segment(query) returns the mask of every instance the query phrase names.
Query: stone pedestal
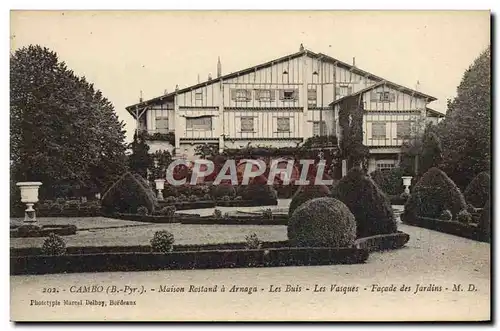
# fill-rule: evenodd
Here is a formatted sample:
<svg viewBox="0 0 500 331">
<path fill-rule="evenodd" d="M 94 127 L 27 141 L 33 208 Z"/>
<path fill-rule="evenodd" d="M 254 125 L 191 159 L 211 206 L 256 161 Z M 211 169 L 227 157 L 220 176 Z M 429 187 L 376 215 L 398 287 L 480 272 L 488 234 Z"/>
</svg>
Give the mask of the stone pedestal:
<svg viewBox="0 0 500 331">
<path fill-rule="evenodd" d="M 40 182 L 19 182 L 15 184 L 20 188 L 21 194 L 21 201 L 27 205 L 27 209 L 25 210 L 25 214 L 24 225 L 34 226 L 38 226 L 36 219 L 36 213 L 33 206 L 38 200 L 38 193 L 39 187 L 43 184 Z"/>
<path fill-rule="evenodd" d="M 403 176 L 402 178 L 403 182 L 404 190 L 405 193 L 410 194 L 410 192 L 409 188 L 411 185 L 411 181 L 413 177 L 411 176 Z"/>
<path fill-rule="evenodd" d="M 157 197 L 157 198 L 159 201 L 163 201 L 164 199 L 162 191 L 164 190 L 164 186 L 165 180 L 163 179 L 156 179 L 155 182 L 156 188 L 158 192 Z"/>
</svg>

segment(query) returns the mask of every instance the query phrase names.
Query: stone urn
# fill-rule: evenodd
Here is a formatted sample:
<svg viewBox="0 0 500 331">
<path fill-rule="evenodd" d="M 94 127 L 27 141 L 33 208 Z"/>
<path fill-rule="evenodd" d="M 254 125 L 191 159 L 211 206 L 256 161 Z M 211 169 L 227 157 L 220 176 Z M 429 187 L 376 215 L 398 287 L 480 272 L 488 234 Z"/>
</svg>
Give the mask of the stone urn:
<svg viewBox="0 0 500 331">
<path fill-rule="evenodd" d="M 24 225 L 38 226 L 36 219 L 36 214 L 34 208 L 33 210 L 33 206 L 38 200 L 38 193 L 39 187 L 43 184 L 40 182 L 19 182 L 15 184 L 20 188 L 21 194 L 21 201 L 27 205 L 27 209 L 25 210 L 25 214 Z"/>
<path fill-rule="evenodd" d="M 157 199 L 160 201 L 162 201 L 164 200 L 162 191 L 164 190 L 164 186 L 165 180 L 163 179 L 156 179 L 155 182 L 156 188 L 158 191 Z"/>
<path fill-rule="evenodd" d="M 411 176 L 402 176 L 403 184 L 404 188 L 404 192 L 408 194 L 410 194 L 410 192 L 409 188 L 411 185 L 411 181 L 413 177 Z"/>
</svg>

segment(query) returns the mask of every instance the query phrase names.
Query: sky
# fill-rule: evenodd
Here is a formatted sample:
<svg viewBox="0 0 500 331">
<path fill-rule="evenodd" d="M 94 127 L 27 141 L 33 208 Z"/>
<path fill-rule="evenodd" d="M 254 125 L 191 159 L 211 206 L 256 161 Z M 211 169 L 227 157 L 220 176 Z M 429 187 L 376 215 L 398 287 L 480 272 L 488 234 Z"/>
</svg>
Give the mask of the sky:
<svg viewBox="0 0 500 331">
<path fill-rule="evenodd" d="M 12 51 L 30 44 L 37 44 L 50 48 L 79 76 L 84 76 L 112 102 L 119 117 L 126 124 L 127 140 L 131 140 L 136 122 L 124 108 L 138 102 L 141 94 L 145 100 L 173 91 L 177 84 L 182 88 L 205 80 L 209 73 L 216 76 L 217 58 L 221 58 L 223 75 L 299 51 L 300 44 L 314 52 L 321 52 L 350 64 L 354 56 L 357 67 L 407 87 L 416 88 L 420 91 L 439 98 L 428 106 L 444 113 L 447 99 L 454 97 L 464 72 L 490 43 L 490 12 L 484 11 L 241 11 L 11 11 L 10 47 Z"/>
</svg>

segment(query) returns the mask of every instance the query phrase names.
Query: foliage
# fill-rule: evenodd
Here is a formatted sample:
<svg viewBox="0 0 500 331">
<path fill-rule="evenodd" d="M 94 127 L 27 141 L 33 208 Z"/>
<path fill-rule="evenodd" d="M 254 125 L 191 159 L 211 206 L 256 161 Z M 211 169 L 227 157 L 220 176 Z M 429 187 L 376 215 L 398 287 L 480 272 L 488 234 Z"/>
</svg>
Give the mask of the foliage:
<svg viewBox="0 0 500 331">
<path fill-rule="evenodd" d="M 56 186 L 63 184 L 75 184 L 97 191 L 103 191 L 126 171 L 125 140 L 124 122 L 119 121 L 112 104 L 83 77 L 77 77 L 58 57 L 56 53 L 40 46 L 31 45 L 17 50 L 10 56 L 10 159 L 13 172 L 12 177 L 14 181 L 40 181 L 44 183 L 39 192 L 42 198 L 51 198 L 57 194 Z"/>
<path fill-rule="evenodd" d="M 269 208 L 268 208 L 264 210 L 262 214 L 263 218 L 270 220 L 274 219 L 273 218 L 273 214 L 271 209 Z"/>
<path fill-rule="evenodd" d="M 222 212 L 218 209 L 214 209 L 213 216 L 214 217 L 218 219 L 222 218 L 223 216 Z"/>
<path fill-rule="evenodd" d="M 193 202 L 195 202 L 199 200 L 198 196 L 194 195 L 190 195 L 188 198 L 188 201 Z"/>
<path fill-rule="evenodd" d="M 483 208 L 479 222 L 479 228 L 481 235 L 482 233 L 483 238 L 489 242 L 491 239 L 491 208 L 490 203 L 491 197 L 489 197 Z"/>
<path fill-rule="evenodd" d="M 442 161 L 442 151 L 440 139 L 438 137 L 432 130 L 432 124 L 429 124 L 424 133 L 422 140 L 422 147 L 421 154 L 419 160 L 419 169 L 418 167 L 419 174 L 423 174 L 433 167 L 438 167 Z"/>
<path fill-rule="evenodd" d="M 61 255 L 65 254 L 66 250 L 66 244 L 63 238 L 53 233 L 50 233 L 46 239 L 44 241 L 42 247 L 42 253 L 45 255 Z"/>
<path fill-rule="evenodd" d="M 195 150 L 195 155 L 199 156 L 203 159 L 208 159 L 212 158 L 217 155 L 218 155 L 219 152 L 218 145 L 204 143 L 206 144 L 201 144 L 196 146 L 194 152 Z"/>
<path fill-rule="evenodd" d="M 451 212 L 450 211 L 446 209 L 445 211 L 444 209 L 439 218 L 439 219 L 448 221 L 452 220 L 453 216 Z"/>
<path fill-rule="evenodd" d="M 415 186 L 408 200 L 405 205 L 404 217 L 412 217 L 421 216 L 434 218 L 438 218 L 444 210 L 449 210 L 455 218 L 461 210 L 466 209 L 467 207 L 464 197 L 460 190 L 450 178 L 442 171 L 437 168 L 432 168 L 423 175 Z"/>
<path fill-rule="evenodd" d="M 490 195 L 491 187 L 491 180 L 490 176 L 488 172 L 485 171 L 478 174 L 470 183 L 467 187 L 464 193 L 465 198 L 467 202 L 477 208 L 481 208 L 486 202 Z"/>
<path fill-rule="evenodd" d="M 490 47 L 488 47 L 465 72 L 461 82 L 457 89 L 457 95 L 453 100 L 448 102 L 447 116 L 440 124 L 439 132 L 443 149 L 443 169 L 461 188 L 465 188 L 475 175 L 483 171 L 489 171 L 491 163 L 491 68 Z"/>
<path fill-rule="evenodd" d="M 148 215 L 149 212 L 147 207 L 143 206 L 139 206 L 137 209 L 137 214 L 142 215 Z"/>
<path fill-rule="evenodd" d="M 153 159 L 152 166 L 152 178 L 153 180 L 158 179 L 165 179 L 166 177 L 166 172 L 169 166 L 173 160 L 171 155 L 170 152 L 161 150 L 162 151 L 157 151 L 151 155 L 149 156 Z"/>
<path fill-rule="evenodd" d="M 366 175 L 362 169 L 355 167 L 350 170 L 345 177 L 343 177 L 334 189 L 332 193 L 333 197 L 343 202 L 351 211 L 355 217 L 357 225 L 357 237 L 364 237 L 382 234 L 389 234 L 397 231 L 397 227 L 396 222 L 390 202 L 387 197 L 374 182 L 373 180 Z"/>
<path fill-rule="evenodd" d="M 173 217 L 175 214 L 176 210 L 175 206 L 164 206 L 159 212 L 159 214 L 164 216 Z"/>
<path fill-rule="evenodd" d="M 240 194 L 244 200 L 251 200 L 260 202 L 265 203 L 277 199 L 277 193 L 271 185 L 267 185 L 267 177 L 261 175 L 254 178 L 250 181 L 248 185 L 242 185 L 241 189 Z"/>
<path fill-rule="evenodd" d="M 260 249 L 262 245 L 262 243 L 258 237 L 255 233 L 253 233 L 251 234 L 246 236 L 245 238 L 246 244 L 246 248 L 249 249 Z"/>
<path fill-rule="evenodd" d="M 174 235 L 168 231 L 164 230 L 160 230 L 162 231 L 157 231 L 155 232 L 153 237 L 150 242 L 153 252 L 167 253 L 172 251 L 174 242 L 175 242 Z"/>
<path fill-rule="evenodd" d="M 204 201 L 208 201 L 212 200 L 212 198 L 210 194 L 205 194 L 204 196 L 203 194 L 202 200 Z"/>
<path fill-rule="evenodd" d="M 173 196 L 169 196 L 165 198 L 165 202 L 170 203 L 174 203 L 178 201 L 177 197 Z"/>
<path fill-rule="evenodd" d="M 147 132 L 142 132 L 141 134 L 145 140 L 160 141 L 165 141 L 169 143 L 170 145 L 175 146 L 175 133 L 173 132 L 162 133 L 158 132 L 152 133 L 151 134 Z"/>
<path fill-rule="evenodd" d="M 309 200 L 298 207 L 289 219 L 287 229 L 287 233 L 289 241 L 292 246 L 311 247 L 352 247 L 356 238 L 356 222 L 354 216 L 346 205 L 338 200 L 326 197 Z"/>
<path fill-rule="evenodd" d="M 150 199 L 154 202 L 155 208 L 158 204 L 158 202 L 157 197 L 153 189 L 147 180 L 137 173 L 133 175 L 141 185 L 145 191 L 148 195 Z"/>
<path fill-rule="evenodd" d="M 472 220 L 472 215 L 465 209 L 459 212 L 457 216 L 457 220 L 461 223 L 471 223 L 473 219 Z"/>
<path fill-rule="evenodd" d="M 399 167 L 395 167 L 389 171 L 382 171 L 378 169 L 369 174 L 372 179 L 385 194 L 390 195 L 398 195 L 404 192 L 404 188 L 402 178 L 403 174 L 403 170 Z"/>
<path fill-rule="evenodd" d="M 129 213 L 136 214 L 139 206 L 145 206 L 148 210 L 149 214 L 153 213 L 155 208 L 155 204 L 142 185 L 131 173 L 125 173 L 117 182 L 113 184 L 103 196 L 101 201 L 104 212 L 109 213 L 119 212 L 122 213 Z"/>
<path fill-rule="evenodd" d="M 231 197 L 226 195 L 221 198 L 222 201 L 227 201 L 225 202 L 230 201 L 231 201 Z"/>
<path fill-rule="evenodd" d="M 289 207 L 288 216 L 289 214 L 289 218 L 297 208 L 304 203 L 309 200 L 321 197 L 329 197 L 331 193 L 329 188 L 324 185 L 308 185 L 306 186 L 300 186 L 292 198 Z"/>
<path fill-rule="evenodd" d="M 235 187 L 229 184 L 221 184 L 216 186 L 215 186 L 212 191 L 212 196 L 216 199 L 221 199 L 225 196 L 234 197 L 236 194 Z"/>
<path fill-rule="evenodd" d="M 132 154 L 128 156 L 129 169 L 133 172 L 139 174 L 142 178 L 147 178 L 147 169 L 152 168 L 152 164 L 153 162 L 152 157 L 149 153 L 150 148 L 145 139 L 143 135 L 136 132 L 134 135 L 133 140 L 129 147 L 132 151 Z"/>
</svg>

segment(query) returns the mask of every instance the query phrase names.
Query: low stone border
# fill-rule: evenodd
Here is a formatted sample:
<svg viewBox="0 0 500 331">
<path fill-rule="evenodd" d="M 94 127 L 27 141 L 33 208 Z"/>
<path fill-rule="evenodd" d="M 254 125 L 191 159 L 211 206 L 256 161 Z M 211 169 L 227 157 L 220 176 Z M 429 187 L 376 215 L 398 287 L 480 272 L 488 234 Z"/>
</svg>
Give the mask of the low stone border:
<svg viewBox="0 0 500 331">
<path fill-rule="evenodd" d="M 88 272 L 137 271 L 180 269 L 206 269 L 252 267 L 300 266 L 319 265 L 348 264 L 362 263 L 367 260 L 369 253 L 367 249 L 351 248 L 285 248 L 221 250 L 175 251 L 168 253 L 145 253 L 141 252 L 125 253 L 112 253 L 48 256 L 41 255 L 21 256 L 11 257 L 10 262 L 11 275 L 30 274 L 42 274 Z"/>
<path fill-rule="evenodd" d="M 261 207 L 270 206 L 274 206 L 278 204 L 278 200 L 277 199 L 273 199 L 271 200 L 262 201 L 256 200 L 232 200 L 228 201 L 218 200 L 216 202 L 216 206 L 227 207 L 252 207 L 263 206 Z"/>
<path fill-rule="evenodd" d="M 184 202 L 180 202 L 170 203 L 162 201 L 163 202 L 159 202 L 160 209 L 167 206 L 175 206 L 176 210 L 183 210 L 196 209 L 213 208 L 216 206 L 216 202 L 212 200 L 208 200 L 210 201 L 204 201 Z"/>
<path fill-rule="evenodd" d="M 404 216 L 402 220 L 404 224 L 415 226 L 450 234 L 465 238 L 481 241 L 486 241 L 481 233 L 480 229 L 477 225 L 473 224 L 467 224 L 461 223 L 457 221 L 449 221 L 425 217 L 420 217 L 418 216 L 413 218 L 408 216 Z"/>
<path fill-rule="evenodd" d="M 10 233 L 10 238 L 17 238 L 40 237 L 47 237 L 51 233 L 61 236 L 74 235 L 77 231 L 77 227 L 74 225 L 67 224 L 69 225 L 45 225 L 39 228 L 37 228 L 30 226 L 22 225 L 16 228 L 11 228 Z"/>
<path fill-rule="evenodd" d="M 259 216 L 233 216 L 217 218 L 212 216 L 206 217 L 194 217 L 184 216 L 177 218 L 177 222 L 179 222 L 182 224 L 196 224 L 219 225 L 288 225 L 288 215 L 273 215 L 273 218 L 266 218 Z"/>
<path fill-rule="evenodd" d="M 117 214 L 107 215 L 105 217 L 123 220 L 139 222 L 156 223 L 176 223 L 180 222 L 175 217 L 159 215 L 145 215 L 135 214 L 115 213 Z"/>
</svg>

